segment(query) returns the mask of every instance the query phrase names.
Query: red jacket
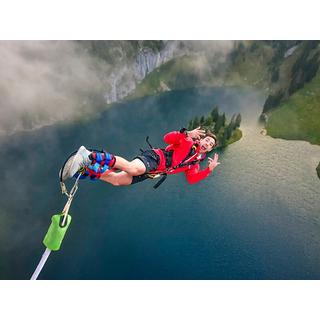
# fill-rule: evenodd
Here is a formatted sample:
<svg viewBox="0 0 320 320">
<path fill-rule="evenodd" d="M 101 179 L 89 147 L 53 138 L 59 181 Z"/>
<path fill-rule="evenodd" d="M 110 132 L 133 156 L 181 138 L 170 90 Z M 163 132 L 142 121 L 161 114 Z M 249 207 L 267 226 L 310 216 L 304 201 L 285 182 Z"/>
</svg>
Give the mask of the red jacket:
<svg viewBox="0 0 320 320">
<path fill-rule="evenodd" d="M 169 133 L 164 136 L 164 140 L 168 145 L 165 150 L 169 151 L 173 150 L 172 161 L 172 167 L 178 165 L 185 160 L 194 144 L 194 141 L 184 133 L 178 131 L 174 131 Z M 192 184 L 196 183 L 207 177 L 210 173 L 209 167 L 203 170 L 200 170 L 200 166 L 198 162 L 185 167 L 177 168 L 178 169 L 168 171 L 168 174 L 173 174 L 181 172 L 184 172 L 189 183 Z M 163 151 L 160 149 L 153 149 L 158 154 L 160 158 L 160 162 L 157 171 L 165 171 L 166 168 L 165 163 L 165 157 Z M 198 149 L 195 156 L 200 155 Z"/>
</svg>

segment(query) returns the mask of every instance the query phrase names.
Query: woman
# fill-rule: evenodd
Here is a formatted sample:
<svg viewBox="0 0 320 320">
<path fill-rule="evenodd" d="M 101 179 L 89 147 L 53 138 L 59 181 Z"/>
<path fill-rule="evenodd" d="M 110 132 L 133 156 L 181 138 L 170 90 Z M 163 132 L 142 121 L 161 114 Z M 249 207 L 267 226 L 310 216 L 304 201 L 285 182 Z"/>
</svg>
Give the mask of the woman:
<svg viewBox="0 0 320 320">
<path fill-rule="evenodd" d="M 188 182 L 191 184 L 196 183 L 206 178 L 215 168 L 219 164 L 218 159 L 218 154 L 215 154 L 213 159 L 208 158 L 208 166 L 203 170 L 200 169 L 200 161 L 204 160 L 206 154 L 214 149 L 217 145 L 217 139 L 215 135 L 209 132 L 207 133 L 199 127 L 189 132 L 184 128 L 179 131 L 174 131 L 169 133 L 164 136 L 164 140 L 168 145 L 165 149 L 155 148 L 144 151 L 140 155 L 129 161 L 119 156 L 104 152 L 91 152 L 84 147 L 80 147 L 76 155 L 67 162 L 62 173 L 62 180 L 81 174 L 84 177 L 89 176 L 93 179 L 99 179 L 116 186 L 130 185 L 151 178 L 184 172 Z"/>
</svg>

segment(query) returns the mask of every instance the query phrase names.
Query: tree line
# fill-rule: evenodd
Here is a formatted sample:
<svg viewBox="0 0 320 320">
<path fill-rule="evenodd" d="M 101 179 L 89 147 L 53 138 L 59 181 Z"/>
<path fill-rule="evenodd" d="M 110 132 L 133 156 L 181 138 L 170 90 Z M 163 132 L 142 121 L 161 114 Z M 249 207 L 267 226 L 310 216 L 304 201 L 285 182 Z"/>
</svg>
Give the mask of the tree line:
<svg viewBox="0 0 320 320">
<path fill-rule="evenodd" d="M 216 105 L 207 117 L 204 116 L 198 117 L 197 116 L 193 119 L 189 121 L 188 126 L 188 130 L 191 130 L 200 126 L 200 127 L 213 133 L 217 136 L 219 142 L 218 146 L 221 148 L 226 147 L 230 142 L 230 140 L 234 134 L 236 130 L 240 131 L 239 129 L 241 122 L 241 114 L 233 114 L 229 123 L 227 121 L 225 113 L 219 113 L 219 109 Z"/>
</svg>

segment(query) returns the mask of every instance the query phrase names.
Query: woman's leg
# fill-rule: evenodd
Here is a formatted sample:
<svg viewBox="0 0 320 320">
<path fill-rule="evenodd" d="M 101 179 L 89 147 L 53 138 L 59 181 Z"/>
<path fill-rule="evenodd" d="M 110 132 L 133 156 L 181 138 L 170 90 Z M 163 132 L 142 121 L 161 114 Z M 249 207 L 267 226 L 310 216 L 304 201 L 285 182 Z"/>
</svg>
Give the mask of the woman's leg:
<svg viewBox="0 0 320 320">
<path fill-rule="evenodd" d="M 138 176 L 144 174 L 146 171 L 146 167 L 144 163 L 139 159 L 137 158 L 131 161 L 130 162 L 123 158 L 119 156 L 115 156 L 116 160 L 114 166 L 112 167 L 123 171 L 124 171 L 130 175 L 131 176 Z"/>
<path fill-rule="evenodd" d="M 133 177 L 129 174 L 128 173 L 123 171 L 119 172 L 113 172 L 107 171 L 107 172 L 101 175 L 100 180 L 104 181 L 111 184 L 115 186 L 121 186 L 130 185 L 132 182 Z"/>
<path fill-rule="evenodd" d="M 147 158 L 145 163 L 141 158 L 137 157 L 131 161 L 129 161 L 120 156 L 104 152 L 92 152 L 91 156 L 88 158 L 95 163 L 102 165 L 106 165 L 111 168 L 116 169 L 127 172 L 130 176 L 139 176 L 144 174 L 147 170 L 147 163 L 149 163 Z"/>
</svg>

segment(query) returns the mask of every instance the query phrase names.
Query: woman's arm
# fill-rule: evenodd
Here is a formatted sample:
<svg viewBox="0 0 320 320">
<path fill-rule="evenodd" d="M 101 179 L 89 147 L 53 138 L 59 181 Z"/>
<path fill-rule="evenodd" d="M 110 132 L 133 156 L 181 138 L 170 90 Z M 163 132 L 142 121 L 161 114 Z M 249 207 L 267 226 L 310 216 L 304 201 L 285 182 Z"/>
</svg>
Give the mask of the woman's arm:
<svg viewBox="0 0 320 320">
<path fill-rule="evenodd" d="M 182 141 L 187 139 L 188 138 L 194 139 L 195 140 L 199 139 L 203 136 L 205 135 L 205 131 L 201 129 L 199 127 L 195 129 L 190 131 L 187 131 L 187 129 L 183 128 L 179 131 L 174 131 L 169 133 L 164 136 L 164 141 L 168 144 L 180 144 L 181 142 Z"/>
<path fill-rule="evenodd" d="M 164 141 L 168 144 L 179 144 L 183 141 L 187 139 L 187 135 L 186 132 L 187 132 L 185 128 L 184 128 L 179 131 L 175 131 L 167 133 L 164 137 Z"/>
<path fill-rule="evenodd" d="M 197 183 L 202 180 L 208 177 L 211 172 L 208 166 L 205 170 L 200 170 L 200 166 L 201 165 L 197 164 L 190 169 L 186 171 L 185 172 L 186 177 L 189 184 L 193 184 Z"/>
<path fill-rule="evenodd" d="M 214 156 L 214 159 L 208 158 L 208 166 L 205 170 L 200 170 L 200 165 L 198 164 L 194 165 L 191 169 L 187 170 L 185 173 L 187 180 L 190 184 L 193 184 L 198 182 L 204 179 L 209 176 L 210 173 L 220 164 L 218 161 L 218 155 L 217 152 Z"/>
</svg>

